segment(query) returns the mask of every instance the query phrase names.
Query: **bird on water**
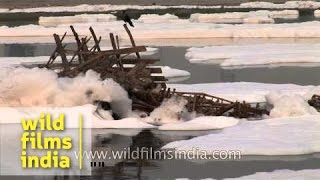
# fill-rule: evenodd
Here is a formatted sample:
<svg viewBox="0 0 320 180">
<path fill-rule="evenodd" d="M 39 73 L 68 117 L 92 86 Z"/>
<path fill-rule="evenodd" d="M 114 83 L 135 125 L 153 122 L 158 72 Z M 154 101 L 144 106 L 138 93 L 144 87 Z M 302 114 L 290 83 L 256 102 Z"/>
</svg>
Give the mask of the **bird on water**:
<svg viewBox="0 0 320 180">
<path fill-rule="evenodd" d="M 125 12 L 127 11 L 122 11 L 123 15 L 123 19 L 125 23 L 128 23 L 131 27 L 135 27 L 134 26 L 129 15 Z"/>
</svg>

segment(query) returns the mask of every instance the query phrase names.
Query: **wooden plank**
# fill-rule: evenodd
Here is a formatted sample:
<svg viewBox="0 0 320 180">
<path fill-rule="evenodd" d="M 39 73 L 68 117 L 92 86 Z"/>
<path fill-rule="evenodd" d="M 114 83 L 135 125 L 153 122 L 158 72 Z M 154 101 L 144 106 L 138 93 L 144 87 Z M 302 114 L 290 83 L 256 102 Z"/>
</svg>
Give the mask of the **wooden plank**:
<svg viewBox="0 0 320 180">
<path fill-rule="evenodd" d="M 149 69 L 149 67 L 145 69 L 150 70 L 151 73 L 162 73 L 162 69 L 160 68 L 156 68 L 150 67 Z M 128 72 L 133 68 L 131 67 L 125 67 L 123 68 L 124 72 Z M 120 68 L 116 67 L 112 68 L 115 69 L 117 69 L 122 70 Z"/>
<path fill-rule="evenodd" d="M 163 76 L 151 76 L 151 79 L 154 81 L 167 81 L 167 79 Z"/>
<path fill-rule="evenodd" d="M 161 60 L 157 59 L 122 59 L 122 63 L 125 64 L 136 64 L 140 62 L 145 62 L 147 64 L 153 64 Z"/>
<path fill-rule="evenodd" d="M 110 55 L 114 55 L 129 54 L 137 52 L 142 52 L 146 51 L 146 47 L 144 46 L 135 46 L 137 47 L 123 48 L 115 50 L 108 50 L 97 52 L 78 52 L 81 54 L 97 54 L 108 55 L 106 56 Z"/>
</svg>

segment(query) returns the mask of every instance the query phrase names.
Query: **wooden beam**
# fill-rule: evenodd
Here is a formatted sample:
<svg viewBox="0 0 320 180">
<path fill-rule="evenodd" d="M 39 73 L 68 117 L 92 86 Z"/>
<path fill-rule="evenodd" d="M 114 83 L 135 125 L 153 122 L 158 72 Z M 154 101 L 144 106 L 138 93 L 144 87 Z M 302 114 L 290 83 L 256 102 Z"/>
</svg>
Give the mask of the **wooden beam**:
<svg viewBox="0 0 320 180">
<path fill-rule="evenodd" d="M 100 36 L 99 41 L 92 27 L 89 28 L 89 29 L 93 38 L 95 45 L 94 45 L 97 50 L 100 51 L 101 51 L 99 43 L 100 43 L 101 39 L 101 38 Z"/>
<path fill-rule="evenodd" d="M 151 73 L 162 73 L 162 69 L 160 68 L 156 68 L 150 67 L 149 69 L 149 67 L 145 69 L 150 70 Z M 125 67 L 123 68 L 124 72 L 128 72 L 133 68 L 131 67 Z M 117 67 L 113 67 L 113 69 L 117 70 L 117 69 L 121 70 L 121 69 Z"/>
<path fill-rule="evenodd" d="M 78 52 L 81 54 L 97 54 L 108 55 L 106 56 L 110 55 L 114 55 L 129 54 L 137 52 L 142 52 L 146 51 L 146 47 L 144 46 L 135 46 L 137 47 L 123 48 L 115 50 L 107 50 L 99 52 Z"/>
<path fill-rule="evenodd" d="M 151 76 L 151 79 L 154 81 L 167 81 L 167 79 L 163 76 Z"/>
<path fill-rule="evenodd" d="M 137 64 L 139 62 L 145 62 L 147 64 L 153 64 L 161 60 L 157 59 L 122 59 L 122 63 L 125 64 Z"/>
</svg>

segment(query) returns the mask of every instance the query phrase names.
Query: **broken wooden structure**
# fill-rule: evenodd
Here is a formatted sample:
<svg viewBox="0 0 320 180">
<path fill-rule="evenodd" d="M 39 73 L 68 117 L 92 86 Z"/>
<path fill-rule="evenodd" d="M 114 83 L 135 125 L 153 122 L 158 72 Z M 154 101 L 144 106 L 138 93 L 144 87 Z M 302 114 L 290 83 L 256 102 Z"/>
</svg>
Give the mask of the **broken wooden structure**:
<svg viewBox="0 0 320 180">
<path fill-rule="evenodd" d="M 269 113 L 265 109 L 261 109 L 259 106 L 254 107 L 244 102 L 233 102 L 217 97 L 202 93 L 180 92 L 166 88 L 166 77 L 154 74 L 162 74 L 161 67 L 151 66 L 160 59 L 145 59 L 140 56 L 140 52 L 146 51 L 146 46 L 137 46 L 130 31 L 126 25 L 123 25 L 131 41 L 131 47 L 121 48 L 119 42 L 119 38 L 112 33 L 109 34 L 112 47 L 112 50 L 104 50 L 100 47 L 101 37 L 97 37 L 93 29 L 90 27 L 91 38 L 86 37 L 80 38 L 78 34 L 72 26 L 70 27 L 76 42 L 77 49 L 67 49 L 63 41 L 66 36 L 66 32 L 61 38 L 58 34 L 53 34 L 56 45 L 55 49 L 47 63 L 41 66 L 56 71 L 60 77 L 75 77 L 80 73 L 84 73 L 89 70 L 93 70 L 99 73 L 102 79 L 111 78 L 122 86 L 127 92 L 133 103 L 132 110 L 140 110 L 149 113 L 161 105 L 164 99 L 176 96 L 185 98 L 188 102 L 186 106 L 187 110 L 191 112 L 195 111 L 204 115 L 217 116 L 225 115 L 242 118 L 255 117 Z M 93 46 L 89 47 L 89 41 L 93 39 Z M 61 57 L 61 62 L 57 62 L 57 57 Z"/>
<path fill-rule="evenodd" d="M 254 104 L 250 104 L 245 102 L 235 102 L 231 101 L 218 97 L 203 93 L 193 92 L 178 92 L 174 89 L 166 88 L 168 89 L 163 89 L 159 92 L 142 93 L 138 94 L 139 99 L 135 96 L 133 96 L 133 103 L 134 107 L 139 107 L 137 108 L 146 112 L 151 112 L 163 102 L 163 100 L 171 98 L 175 96 L 182 97 L 187 100 L 186 109 L 190 112 L 196 112 L 203 115 L 210 116 L 229 116 L 241 118 L 250 118 L 248 117 L 256 118 L 260 117 L 264 114 L 270 114 L 266 109 L 261 108 L 259 103 Z"/>
<path fill-rule="evenodd" d="M 320 95 L 315 95 L 317 94 L 313 95 L 311 99 L 309 101 L 308 99 L 308 104 L 316 109 L 320 112 Z"/>
</svg>

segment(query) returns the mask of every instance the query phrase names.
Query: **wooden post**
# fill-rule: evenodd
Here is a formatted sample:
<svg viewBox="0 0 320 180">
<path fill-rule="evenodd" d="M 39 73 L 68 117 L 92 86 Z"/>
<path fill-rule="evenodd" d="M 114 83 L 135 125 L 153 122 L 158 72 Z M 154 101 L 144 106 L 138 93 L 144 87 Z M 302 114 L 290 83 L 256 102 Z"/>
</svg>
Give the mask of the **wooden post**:
<svg viewBox="0 0 320 180">
<path fill-rule="evenodd" d="M 46 67 L 47 67 L 54 62 L 54 61 L 58 55 L 57 52 L 57 46 L 51 55 L 46 65 Z M 61 43 L 63 41 L 66 36 L 67 32 L 65 32 L 61 39 Z M 67 46 L 65 45 L 62 47 L 64 48 Z"/>
<path fill-rule="evenodd" d="M 113 33 L 111 33 L 109 34 L 111 43 L 114 50 L 118 49 L 116 43 Z"/>
<path fill-rule="evenodd" d="M 69 70 L 69 64 L 65 53 L 64 48 L 62 45 L 62 43 L 58 35 L 56 34 L 53 35 L 57 46 L 57 52 L 60 56 L 61 57 L 64 68 L 64 70 Z"/>
<path fill-rule="evenodd" d="M 77 51 L 73 56 L 71 60 L 71 63 L 75 57 L 76 56 L 78 56 L 78 60 L 80 64 L 81 63 L 83 62 L 81 55 L 79 53 L 80 50 L 81 52 L 82 44 L 78 35 L 73 26 L 71 24 L 70 29 L 71 29 L 76 41 L 77 45 Z"/>
<path fill-rule="evenodd" d="M 116 35 L 116 36 L 117 49 L 119 49 L 120 48 L 120 44 L 118 35 Z"/>
<path fill-rule="evenodd" d="M 195 94 L 193 100 L 193 104 L 192 111 L 195 111 L 196 109 L 196 107 L 197 103 L 196 105 L 197 101 L 198 95 Z"/>
<path fill-rule="evenodd" d="M 130 39 L 132 46 L 135 47 L 136 45 L 132 35 L 126 24 L 123 25 Z M 137 58 L 141 59 L 140 58 L 140 55 L 137 51 L 136 54 Z"/>
<path fill-rule="evenodd" d="M 119 48 L 118 49 L 116 43 L 113 33 L 111 33 L 109 34 L 111 43 L 114 50 L 120 49 Z M 122 61 L 120 57 L 120 54 L 116 55 L 116 57 L 118 62 L 119 68 L 120 66 L 121 71 L 124 71 L 123 65 Z"/>
<path fill-rule="evenodd" d="M 101 51 L 99 43 L 100 43 L 101 39 L 101 37 L 99 37 L 99 40 L 98 40 L 94 31 L 92 27 L 89 28 L 89 29 L 92 35 L 95 45 L 94 45 L 97 50 L 100 51 Z"/>
</svg>

